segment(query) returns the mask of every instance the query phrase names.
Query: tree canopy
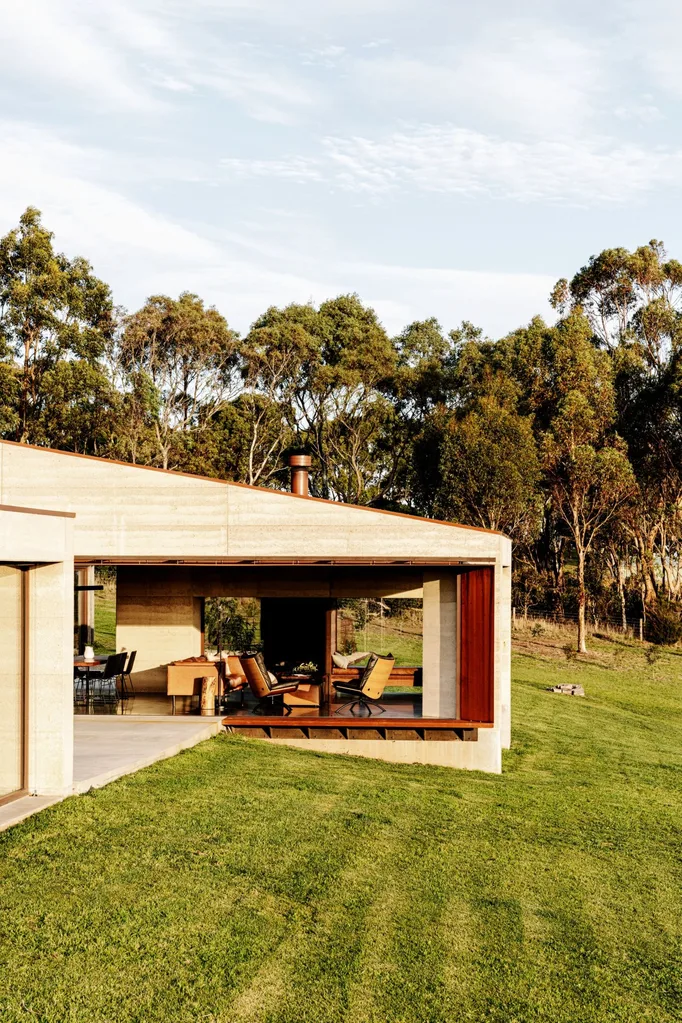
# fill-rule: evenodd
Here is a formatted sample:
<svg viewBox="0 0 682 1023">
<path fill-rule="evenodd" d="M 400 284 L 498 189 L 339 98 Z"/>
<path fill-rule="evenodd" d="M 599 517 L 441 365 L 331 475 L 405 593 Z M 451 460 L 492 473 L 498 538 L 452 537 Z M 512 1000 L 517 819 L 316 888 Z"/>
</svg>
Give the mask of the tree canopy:
<svg viewBox="0 0 682 1023">
<path fill-rule="evenodd" d="M 312 491 L 316 496 L 437 517 L 506 532 L 515 541 L 514 597 L 518 605 L 577 617 L 579 645 L 585 648 L 585 615 L 669 621 L 682 605 L 682 265 L 656 239 L 632 251 L 615 247 L 592 256 L 571 278 L 558 281 L 550 297 L 558 318 L 549 325 L 538 316 L 499 339 L 488 338 L 468 320 L 447 330 L 433 317 L 408 324 L 392 338 L 373 309 L 354 294 L 266 309 L 240 338 L 224 314 L 192 293 L 153 295 L 132 313 L 116 307 L 110 290 L 84 258 L 60 253 L 38 210 L 30 206 L 0 242 L 0 437 L 278 488 L 286 486 L 285 455 L 304 449 L 313 455 Z"/>
</svg>

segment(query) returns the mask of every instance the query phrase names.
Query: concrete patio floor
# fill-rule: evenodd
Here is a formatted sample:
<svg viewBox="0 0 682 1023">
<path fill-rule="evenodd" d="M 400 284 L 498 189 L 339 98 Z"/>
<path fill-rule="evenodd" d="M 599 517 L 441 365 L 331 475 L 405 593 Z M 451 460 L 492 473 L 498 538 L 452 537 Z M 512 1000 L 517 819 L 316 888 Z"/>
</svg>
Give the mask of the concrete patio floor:
<svg viewBox="0 0 682 1023">
<path fill-rule="evenodd" d="M 26 796 L 0 806 L 0 832 L 8 828 L 29 816 L 74 794 L 86 792 L 91 788 L 99 788 L 120 777 L 134 772 L 155 762 L 172 756 L 222 731 L 222 718 L 184 716 L 178 717 L 160 716 L 136 717 L 83 715 L 74 717 L 74 780 L 72 792 L 57 796 Z"/>
</svg>

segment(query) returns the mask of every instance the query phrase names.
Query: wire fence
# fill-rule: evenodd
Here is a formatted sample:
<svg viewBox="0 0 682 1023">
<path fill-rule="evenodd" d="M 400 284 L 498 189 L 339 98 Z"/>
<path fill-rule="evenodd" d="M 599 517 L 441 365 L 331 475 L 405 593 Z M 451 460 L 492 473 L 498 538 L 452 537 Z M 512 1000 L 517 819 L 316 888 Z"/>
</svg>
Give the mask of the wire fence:
<svg viewBox="0 0 682 1023">
<path fill-rule="evenodd" d="M 598 615 L 586 608 L 585 617 L 586 627 L 592 632 L 603 632 L 629 636 L 640 641 L 644 641 L 644 619 L 627 617 L 625 621 L 619 616 L 612 616 Z M 544 623 L 550 625 L 571 625 L 577 627 L 578 617 L 577 612 L 540 610 L 512 607 L 512 622 L 514 626 L 525 622 Z"/>
</svg>

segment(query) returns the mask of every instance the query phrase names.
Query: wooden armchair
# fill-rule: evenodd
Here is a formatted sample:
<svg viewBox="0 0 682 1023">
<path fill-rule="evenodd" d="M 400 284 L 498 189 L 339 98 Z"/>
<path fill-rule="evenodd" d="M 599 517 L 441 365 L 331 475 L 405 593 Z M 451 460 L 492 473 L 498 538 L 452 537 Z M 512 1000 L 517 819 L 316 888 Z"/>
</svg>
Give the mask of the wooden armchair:
<svg viewBox="0 0 682 1023">
<path fill-rule="evenodd" d="M 236 692 L 240 693 L 242 707 L 244 704 L 244 691 L 248 684 L 244 668 L 238 655 L 234 654 L 223 654 L 221 659 L 222 663 L 222 669 L 220 673 L 220 694 L 221 702 L 231 694 Z"/>
<path fill-rule="evenodd" d="M 395 658 L 390 654 L 386 656 L 372 653 L 365 669 L 361 676 L 354 681 L 335 682 L 332 678 L 332 683 L 336 692 L 352 698 L 349 708 L 350 713 L 354 713 L 355 706 L 366 707 L 370 716 L 372 712 L 372 705 L 377 705 L 379 713 L 383 713 L 386 709 L 379 703 L 389 679 L 395 663 Z M 339 713 L 349 704 L 345 703 L 334 712 Z"/>
<path fill-rule="evenodd" d="M 295 692 L 298 688 L 298 683 L 290 682 L 281 683 L 267 670 L 262 653 L 242 654 L 240 660 L 243 670 L 252 693 L 258 701 L 258 709 L 264 709 L 266 702 L 286 693 Z M 285 708 L 286 712 L 290 714 L 290 708 Z"/>
</svg>

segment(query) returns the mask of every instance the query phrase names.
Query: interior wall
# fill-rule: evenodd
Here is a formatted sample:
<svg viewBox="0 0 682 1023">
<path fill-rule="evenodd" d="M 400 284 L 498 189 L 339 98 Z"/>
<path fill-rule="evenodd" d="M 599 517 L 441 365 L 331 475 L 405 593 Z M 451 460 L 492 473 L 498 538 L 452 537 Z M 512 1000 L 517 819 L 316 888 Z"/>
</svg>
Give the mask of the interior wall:
<svg viewBox="0 0 682 1023">
<path fill-rule="evenodd" d="M 172 661 L 200 655 L 202 651 L 202 599 L 193 595 L 190 588 L 170 579 L 167 591 L 160 587 L 154 587 L 144 575 L 119 569 L 117 581 L 116 604 L 116 650 L 137 651 L 132 681 L 136 691 L 166 693 L 166 665 Z"/>
</svg>

